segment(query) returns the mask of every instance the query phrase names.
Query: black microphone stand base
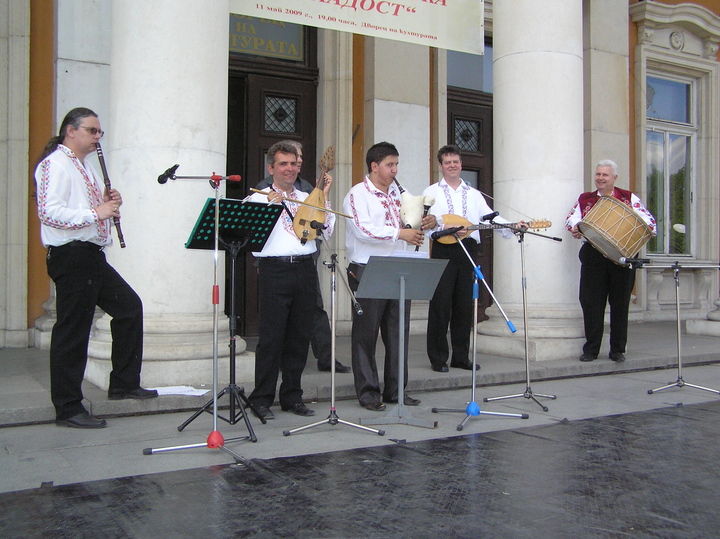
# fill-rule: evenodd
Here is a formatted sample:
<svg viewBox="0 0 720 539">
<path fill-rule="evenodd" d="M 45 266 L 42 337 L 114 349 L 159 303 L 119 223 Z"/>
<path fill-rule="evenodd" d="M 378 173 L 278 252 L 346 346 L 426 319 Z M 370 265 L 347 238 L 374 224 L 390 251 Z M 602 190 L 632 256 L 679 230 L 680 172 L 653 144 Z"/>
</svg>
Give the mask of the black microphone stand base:
<svg viewBox="0 0 720 539">
<path fill-rule="evenodd" d="M 218 401 L 227 394 L 230 398 L 230 417 L 226 418 L 218 414 L 217 417 L 231 425 L 235 425 L 241 418 L 244 419 L 249 435 L 233 439 L 236 440 L 249 440 L 253 442 L 257 442 L 257 437 L 249 420 L 247 413 L 248 409 L 253 410 L 252 406 L 244 392 L 244 388 L 231 383 L 216 395 Z M 204 412 L 212 414 L 214 399 L 210 399 L 205 405 L 198 410 L 188 419 L 176 429 L 182 433 L 183 429 Z M 263 418 L 261 422 L 266 425 L 267 420 Z"/>
<path fill-rule="evenodd" d="M 685 382 L 682 377 L 679 377 L 676 382 L 654 389 L 648 390 L 647 393 L 652 394 L 672 387 L 676 387 L 681 388 L 686 386 L 697 389 L 706 391 L 720 395 L 720 391 L 714 389 L 708 388 L 701 386 L 688 383 Z"/>
<path fill-rule="evenodd" d="M 541 407 L 544 412 L 546 412 L 550 409 L 538 401 L 536 397 L 544 398 L 548 398 L 553 400 L 557 398 L 555 395 L 537 394 L 533 392 L 530 386 L 527 386 L 525 392 L 520 394 L 510 395 L 497 397 L 485 398 L 482 400 L 485 402 L 490 402 L 500 400 L 523 397 L 527 399 L 531 399 Z"/>
<path fill-rule="evenodd" d="M 286 436 L 318 426 L 327 424 L 334 426 L 341 424 L 377 434 L 384 437 L 385 431 L 364 426 L 340 419 L 334 407 L 330 409 L 330 413 L 326 419 L 304 426 L 289 430 L 283 431 L 283 435 Z"/>
</svg>

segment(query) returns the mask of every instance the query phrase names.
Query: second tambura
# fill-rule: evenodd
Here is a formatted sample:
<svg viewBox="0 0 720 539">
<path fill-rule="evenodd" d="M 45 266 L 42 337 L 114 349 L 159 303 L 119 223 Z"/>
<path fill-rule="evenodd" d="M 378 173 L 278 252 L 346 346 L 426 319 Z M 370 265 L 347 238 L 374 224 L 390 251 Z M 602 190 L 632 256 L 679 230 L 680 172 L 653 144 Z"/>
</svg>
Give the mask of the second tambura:
<svg viewBox="0 0 720 539">
<path fill-rule="evenodd" d="M 611 196 L 602 196 L 578 225 L 578 229 L 589 242 L 608 259 L 619 265 L 624 265 L 620 262 L 620 258 L 633 258 L 653 235 L 652 230 L 628 205 Z"/>
</svg>

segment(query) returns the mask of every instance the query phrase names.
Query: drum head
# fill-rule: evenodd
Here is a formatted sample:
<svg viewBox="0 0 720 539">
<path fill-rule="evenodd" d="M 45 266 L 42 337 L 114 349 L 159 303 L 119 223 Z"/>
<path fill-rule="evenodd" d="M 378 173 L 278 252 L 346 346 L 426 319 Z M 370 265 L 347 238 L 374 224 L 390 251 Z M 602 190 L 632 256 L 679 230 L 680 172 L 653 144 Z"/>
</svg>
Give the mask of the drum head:
<svg viewBox="0 0 720 539">
<path fill-rule="evenodd" d="M 602 196 L 578 224 L 578 229 L 593 246 L 605 256 L 616 264 L 621 265 L 620 258 L 630 258 L 636 255 L 652 236 L 652 230 L 629 206 L 614 197 Z"/>
</svg>

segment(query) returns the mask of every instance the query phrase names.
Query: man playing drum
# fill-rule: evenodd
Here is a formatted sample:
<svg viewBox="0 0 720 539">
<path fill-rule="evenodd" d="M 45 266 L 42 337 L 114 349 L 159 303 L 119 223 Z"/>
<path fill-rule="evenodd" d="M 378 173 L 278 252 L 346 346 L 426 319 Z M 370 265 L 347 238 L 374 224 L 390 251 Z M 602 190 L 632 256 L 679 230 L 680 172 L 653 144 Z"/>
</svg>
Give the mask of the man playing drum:
<svg viewBox="0 0 720 539">
<path fill-rule="evenodd" d="M 629 267 L 623 266 L 607 258 L 590 243 L 585 240 L 579 252 L 581 269 L 579 297 L 583 313 L 586 342 L 583 347 L 583 353 L 579 359 L 583 362 L 592 361 L 598 357 L 603 334 L 606 302 L 610 304 L 610 347 L 609 358 L 617 362 L 625 361 L 624 353 L 626 348 L 629 304 L 635 279 L 635 270 L 633 266 Z M 598 190 L 581 194 L 566 220 L 566 227 L 576 239 L 583 239 L 577 226 L 599 200 L 601 196 L 611 196 L 626 204 L 652 229 L 652 233 L 656 235 L 656 224 L 654 218 L 636 195 L 631 192 L 615 187 L 617 177 L 617 164 L 609 160 L 600 160 L 596 166 L 595 181 Z"/>
</svg>

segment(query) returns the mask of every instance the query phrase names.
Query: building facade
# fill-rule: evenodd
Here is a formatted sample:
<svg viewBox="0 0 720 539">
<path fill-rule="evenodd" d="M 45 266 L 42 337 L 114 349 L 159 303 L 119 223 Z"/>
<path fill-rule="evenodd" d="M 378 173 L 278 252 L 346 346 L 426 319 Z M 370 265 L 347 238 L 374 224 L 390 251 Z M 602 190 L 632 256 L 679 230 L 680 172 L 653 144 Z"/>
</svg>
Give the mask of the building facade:
<svg viewBox="0 0 720 539">
<path fill-rule="evenodd" d="M 439 178 L 435 152 L 447 142 L 461 145 L 469 179 L 493 198 L 490 204 L 509 220 L 547 219 L 553 222 L 546 234 L 562 238 L 562 243 L 527 235 L 522 247 L 513 241 L 486 242 L 482 260 L 489 262 L 495 294 L 520 331 L 512 337 L 496 311 L 478 327 L 483 352 L 524 358 L 521 282 L 526 274 L 531 360 L 576 356 L 584 339 L 578 299 L 579 243 L 563 230 L 564 219 L 579 193 L 593 188 L 594 163 L 607 157 L 619 163 L 619 186 L 635 190 L 657 216 L 661 232 L 643 251 L 656 266 L 712 264 L 720 257 L 720 2 L 712 0 L 690 2 L 617 0 L 485 2 L 485 25 L 476 38 L 487 42 L 484 58 L 399 42 L 316 28 L 283 29 L 282 39 L 295 39 L 302 46 L 275 56 L 242 50 L 242 39 L 233 43 L 231 33 L 257 32 L 260 28 L 214 0 L 141 1 L 137 0 L 0 0 L 0 71 L 5 73 L 0 111 L 6 129 L 0 136 L 0 153 L 6 176 L 0 208 L 5 225 L 0 247 L 0 347 L 48 346 L 53 320 L 53 291 L 46 272 L 35 207 L 33 172 L 38 155 L 69 109 L 84 105 L 98 112 L 106 135 L 103 144 L 113 185 L 124 194 L 123 228 L 128 247 L 108 249 L 108 259 L 143 297 L 146 319 L 144 386 L 205 383 L 213 352 L 212 255 L 184 247 L 205 200 L 215 194 L 206 181 L 180 180 L 159 184 L 156 176 L 174 164 L 180 164 L 177 175 L 243 174 L 243 185 L 227 196 L 243 195 L 263 177 L 263 152 L 275 140 L 294 137 L 305 144 L 304 178 L 317 174 L 315 164 L 326 147 L 335 147 L 333 207 L 340 208 L 343 195 L 365 174 L 364 151 L 380 139 L 395 142 L 400 152 L 399 182 L 415 195 Z M 718 271 L 712 268 L 681 271 L 681 304 L 690 331 L 719 335 Z M 671 320 L 675 315 L 673 270 L 658 267 L 639 271 L 631 315 L 634 320 Z M 89 379 L 102 387 L 109 368 L 109 320 L 99 312 L 90 345 Z M 244 259 L 236 284 L 243 336 L 255 332 L 252 262 Z M 341 332 L 349 329 L 350 301 L 340 285 L 337 310 Z M 343 222 L 330 243 L 344 267 Z M 252 371 L 250 360 L 238 366 L 240 379 Z M 422 328 L 423 303 L 412 314 Z M 330 276 L 320 274 L 326 291 Z"/>
</svg>

